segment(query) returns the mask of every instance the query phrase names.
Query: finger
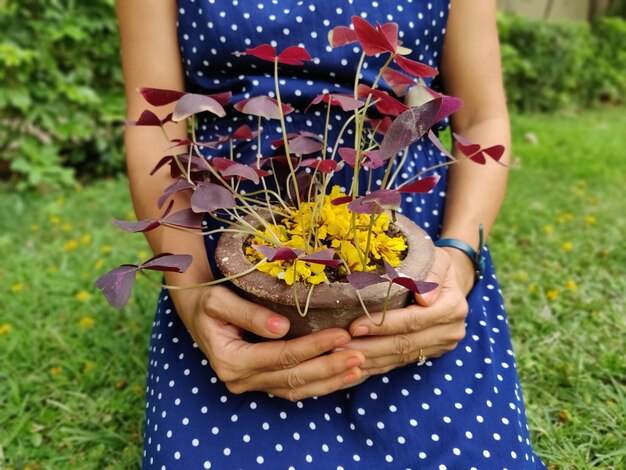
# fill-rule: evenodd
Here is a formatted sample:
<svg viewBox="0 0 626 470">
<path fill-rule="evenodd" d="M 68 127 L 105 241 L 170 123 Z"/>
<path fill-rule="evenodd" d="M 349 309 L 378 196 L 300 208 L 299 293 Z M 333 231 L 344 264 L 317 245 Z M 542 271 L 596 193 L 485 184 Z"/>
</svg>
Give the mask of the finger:
<svg viewBox="0 0 626 470">
<path fill-rule="evenodd" d="M 447 325 L 439 325 L 414 333 L 393 335 L 375 336 L 354 340 L 343 347 L 344 350 L 356 350 L 362 352 L 366 359 L 362 367 L 369 370 L 377 359 L 384 357 L 391 357 L 395 363 L 408 363 L 416 361 L 421 352 L 428 351 L 431 355 L 435 351 L 448 351 L 454 348 L 462 338 L 464 334 L 464 328 L 451 327 Z"/>
<path fill-rule="evenodd" d="M 438 283 L 437 287 L 431 291 L 421 294 L 414 294 L 415 299 L 418 304 L 422 306 L 429 306 L 433 304 L 439 296 L 441 292 L 442 286 L 447 276 L 451 263 L 448 255 L 446 251 L 440 248 L 435 248 L 435 257 L 429 273 L 426 278 L 425 281 Z"/>
<path fill-rule="evenodd" d="M 202 305 L 204 312 L 212 317 L 234 325 L 262 337 L 274 339 L 284 336 L 289 329 L 289 320 L 269 309 L 244 299 L 229 289 L 222 286 L 214 286 L 206 290 Z"/>
<path fill-rule="evenodd" d="M 347 351 L 322 356 L 306 361 L 295 367 L 276 371 L 272 371 L 256 374 L 242 381 L 238 384 L 246 390 L 265 390 L 281 388 L 290 389 L 299 389 L 315 382 L 323 381 L 349 371 L 362 365 L 366 358 L 358 351 Z"/>
<path fill-rule="evenodd" d="M 289 369 L 295 367 L 304 362 L 328 352 L 335 348 L 343 346 L 349 342 L 351 338 L 347 331 L 338 328 L 324 330 L 305 336 L 287 341 L 274 341 L 254 344 L 250 343 L 242 343 L 239 353 L 239 360 L 248 365 L 251 371 L 256 372 Z"/>
<path fill-rule="evenodd" d="M 267 390 L 274 395 L 295 402 L 303 399 L 312 397 L 323 396 L 341 389 L 346 388 L 355 384 L 367 376 L 358 368 L 354 368 L 347 371 L 326 379 L 310 383 L 296 389 L 286 388 L 279 388 Z"/>
</svg>

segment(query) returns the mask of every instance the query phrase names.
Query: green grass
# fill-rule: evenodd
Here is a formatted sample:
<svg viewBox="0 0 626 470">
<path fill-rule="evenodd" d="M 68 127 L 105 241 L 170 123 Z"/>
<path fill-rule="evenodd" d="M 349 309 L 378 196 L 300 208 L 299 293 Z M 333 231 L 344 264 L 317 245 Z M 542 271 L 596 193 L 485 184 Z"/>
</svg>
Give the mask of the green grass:
<svg viewBox="0 0 626 470">
<path fill-rule="evenodd" d="M 514 117 L 516 165 L 510 176 L 509 194 L 491 243 L 506 299 L 535 449 L 547 463 L 561 469 L 620 468 L 626 467 L 626 352 L 624 292 L 626 288 L 625 207 L 626 166 L 623 156 L 626 110 L 609 109 L 576 115 Z M 1 189 L 0 228 L 0 468 L 29 469 L 112 469 L 137 468 L 140 463 L 144 381 L 149 333 L 156 297 L 153 287 L 140 279 L 129 307 L 122 311 L 111 309 L 93 286 L 94 278 L 116 265 L 145 257 L 146 246 L 141 237 L 123 234 L 108 222 L 111 217 L 126 218 L 130 207 L 125 180 L 100 182 L 78 191 L 24 197 Z M 538 144 L 526 142 L 524 135 L 529 132 L 537 134 Z"/>
</svg>

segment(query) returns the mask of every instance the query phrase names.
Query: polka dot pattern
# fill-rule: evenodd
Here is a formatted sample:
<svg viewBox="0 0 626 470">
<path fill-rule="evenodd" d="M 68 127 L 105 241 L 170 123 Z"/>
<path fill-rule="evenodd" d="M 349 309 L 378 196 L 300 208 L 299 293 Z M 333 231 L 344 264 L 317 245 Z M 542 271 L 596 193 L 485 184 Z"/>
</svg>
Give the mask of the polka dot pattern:
<svg viewBox="0 0 626 470">
<path fill-rule="evenodd" d="M 470 310 L 467 320 L 467 335 L 454 351 L 421 365 L 413 364 L 369 379 L 357 387 L 293 404 L 263 393 L 231 394 L 218 378 L 180 320 L 166 290 L 161 293 L 153 326 L 149 353 L 143 467 L 149 469 L 201 468 L 206 469 L 300 469 L 304 468 L 349 469 L 494 468 L 527 469 L 545 468 L 532 450 L 503 302 L 488 251 L 486 271 L 469 296 Z M 301 110 L 323 89 L 337 93 L 350 93 L 360 51 L 348 45 L 329 53 L 327 31 L 335 26 L 349 24 L 353 14 L 374 22 L 398 22 L 403 45 L 414 50 L 410 56 L 437 68 L 445 34 L 448 0 L 338 0 L 331 2 L 272 0 L 178 0 L 179 40 L 188 90 L 206 93 L 233 91 L 233 102 L 259 94 L 275 95 L 271 65 L 230 53 L 269 42 L 280 50 L 291 45 L 304 45 L 315 61 L 296 71 L 286 66 L 281 71 L 282 98 Z M 443 170 L 437 193 L 405 197 L 402 211 L 436 237 L 440 229 L 447 176 Z M 413 146 L 396 180 L 402 181 L 445 158 L 429 141 L 422 141 Z M 218 124 L 205 117 L 199 120 L 199 140 L 210 140 L 245 123 L 256 124 L 240 114 Z M 324 119 L 320 108 L 288 115 L 289 128 L 321 133 Z M 255 157 L 257 142 L 242 142 L 235 147 L 235 158 L 245 162 Z M 363 81 L 372 82 L 382 59 L 371 58 L 363 70 Z M 266 124 L 264 139 L 275 139 L 281 131 Z M 341 126 L 340 120 L 333 119 L 328 131 L 336 137 Z M 347 175 L 338 175 L 335 183 L 346 188 L 350 182 Z M 207 249 L 211 252 L 214 240 L 206 237 Z M 374 181 L 383 176 L 375 172 Z"/>
</svg>

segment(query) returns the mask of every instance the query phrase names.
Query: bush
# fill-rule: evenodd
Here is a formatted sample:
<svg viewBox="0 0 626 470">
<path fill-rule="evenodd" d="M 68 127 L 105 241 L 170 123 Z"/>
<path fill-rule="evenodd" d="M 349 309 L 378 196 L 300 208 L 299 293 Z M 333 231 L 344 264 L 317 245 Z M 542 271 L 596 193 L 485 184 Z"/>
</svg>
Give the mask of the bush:
<svg viewBox="0 0 626 470">
<path fill-rule="evenodd" d="M 626 92 L 626 61 L 623 46 L 626 42 L 626 21 L 616 18 L 602 18 L 592 25 L 585 23 L 550 23 L 542 21 L 530 20 L 515 16 L 500 16 L 499 21 L 504 79 L 510 108 L 520 111 L 550 111 L 570 107 L 585 107 L 607 102 L 622 103 Z"/>
<path fill-rule="evenodd" d="M 20 177 L 18 187 L 55 186 L 74 183 L 75 169 L 80 169 L 80 174 L 101 175 L 111 173 L 122 168 L 121 140 L 123 109 L 122 81 L 119 62 L 119 45 L 115 21 L 113 0 L 94 0 L 87 2 L 68 0 L 7 0 L 0 3 L 0 28 L 3 33 L 0 42 L 0 158 L 5 160 L 5 169 Z"/>
</svg>

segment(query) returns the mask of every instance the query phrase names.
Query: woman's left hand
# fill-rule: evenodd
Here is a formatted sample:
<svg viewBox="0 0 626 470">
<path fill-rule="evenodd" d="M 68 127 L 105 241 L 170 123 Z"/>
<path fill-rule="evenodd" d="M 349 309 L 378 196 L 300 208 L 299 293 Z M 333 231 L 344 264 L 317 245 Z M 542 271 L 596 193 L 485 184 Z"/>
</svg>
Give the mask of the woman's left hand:
<svg viewBox="0 0 626 470">
<path fill-rule="evenodd" d="M 398 367 L 427 358 L 438 357 L 455 348 L 465 335 L 465 321 L 468 310 L 468 306 L 462 285 L 464 280 L 459 271 L 466 271 L 465 266 L 456 266 L 450 254 L 444 249 L 436 248 L 435 261 L 426 280 L 440 284 L 436 289 L 423 295 L 415 295 L 418 304 L 387 312 L 384 322 L 378 326 L 383 314 L 377 313 L 372 315 L 373 321 L 365 316 L 359 318 L 350 325 L 349 330 L 355 339 L 343 347 L 361 351 L 365 356 L 365 362 L 359 367 L 368 375 L 381 374 Z"/>
</svg>

